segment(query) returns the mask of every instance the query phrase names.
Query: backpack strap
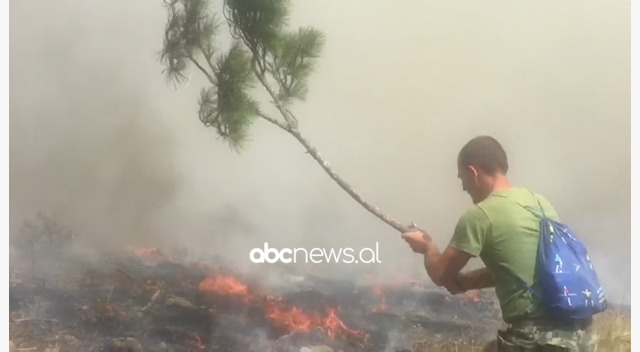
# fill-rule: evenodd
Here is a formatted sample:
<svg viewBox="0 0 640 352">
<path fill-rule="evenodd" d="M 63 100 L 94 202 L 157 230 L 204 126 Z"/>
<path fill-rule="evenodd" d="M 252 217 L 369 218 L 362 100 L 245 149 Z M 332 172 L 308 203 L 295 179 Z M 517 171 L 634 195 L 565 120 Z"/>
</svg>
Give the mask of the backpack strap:
<svg viewBox="0 0 640 352">
<path fill-rule="evenodd" d="M 533 289 L 532 286 L 527 285 L 527 283 L 509 269 L 505 267 L 505 271 L 509 273 L 518 283 L 521 287 L 525 289 L 534 295 L 538 298 L 545 303 L 547 303 L 543 296 Z"/>
<path fill-rule="evenodd" d="M 529 190 L 529 191 L 537 202 L 539 206 L 543 218 L 546 218 L 546 215 L 539 199 L 533 192 Z"/>
<path fill-rule="evenodd" d="M 543 219 L 546 218 L 546 214 L 542 205 L 539 199 L 535 195 L 532 191 L 529 190 L 529 192 L 537 202 L 541 213 L 541 215 L 532 210 L 531 208 L 520 203 L 516 203 L 525 209 L 526 210 L 530 212 L 539 219 Z"/>
<path fill-rule="evenodd" d="M 524 288 L 534 295 L 546 304 L 548 303 L 543 297 L 542 295 L 537 292 L 530 286 L 523 280 L 509 269 L 505 268 L 508 273 Z M 541 215 L 533 210 L 529 207 L 518 203 L 521 207 L 530 212 L 537 218 L 541 220 L 546 218 L 546 214 L 542 205 L 540 201 L 530 189 L 529 192 L 537 202 L 541 213 Z"/>
</svg>

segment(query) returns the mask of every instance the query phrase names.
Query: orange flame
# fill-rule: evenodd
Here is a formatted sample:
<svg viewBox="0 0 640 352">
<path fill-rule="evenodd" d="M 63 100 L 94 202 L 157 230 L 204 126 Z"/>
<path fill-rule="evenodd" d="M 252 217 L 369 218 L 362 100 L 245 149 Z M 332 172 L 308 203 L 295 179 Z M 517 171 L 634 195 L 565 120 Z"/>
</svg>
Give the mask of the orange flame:
<svg viewBox="0 0 640 352">
<path fill-rule="evenodd" d="M 379 302 L 377 306 L 373 308 L 374 313 L 375 312 L 384 312 L 388 310 L 389 308 L 386 301 L 386 297 L 384 293 L 383 288 L 381 284 L 377 282 L 373 284 L 373 293 L 376 298 Z"/>
<path fill-rule="evenodd" d="M 272 325 L 288 330 L 290 332 L 308 332 L 312 329 L 316 328 L 322 330 L 329 338 L 334 339 L 338 337 L 348 339 L 352 341 L 365 342 L 368 337 L 364 332 L 350 328 L 337 316 L 335 308 L 328 308 L 325 316 L 315 313 L 306 313 L 301 309 L 297 307 L 286 307 L 279 300 L 268 297 L 266 307 L 266 316 Z"/>
<path fill-rule="evenodd" d="M 203 344 L 201 339 L 198 335 L 194 334 L 190 334 L 193 340 L 192 341 L 193 345 L 197 348 L 201 350 L 204 350 L 206 347 L 207 346 Z"/>
<path fill-rule="evenodd" d="M 320 329 L 329 337 L 333 339 L 337 337 L 348 339 L 355 342 L 363 343 L 369 338 L 364 332 L 350 328 L 336 315 L 336 309 L 329 308 L 324 316 L 314 312 L 308 313 L 298 307 L 285 305 L 280 298 L 266 296 L 263 301 L 265 312 L 265 316 L 272 325 L 290 333 L 297 332 L 308 332 L 313 329 Z M 231 275 L 220 274 L 207 277 L 199 285 L 199 290 L 204 293 L 231 298 L 238 299 L 243 303 L 259 303 L 261 298 L 251 292 L 248 286 Z"/>
<path fill-rule="evenodd" d="M 338 337 L 342 337 L 350 339 L 356 339 L 364 341 L 368 338 L 366 334 L 362 331 L 354 329 L 349 328 L 336 314 L 336 309 L 332 308 L 327 308 L 327 316 L 323 320 L 323 327 L 329 337 L 334 338 Z"/>
<path fill-rule="evenodd" d="M 285 307 L 276 301 L 268 300 L 266 308 L 266 317 L 272 324 L 278 327 L 283 328 L 291 332 L 300 331 L 308 332 L 313 326 L 313 320 L 317 320 L 303 312 L 299 307 Z"/>
<path fill-rule="evenodd" d="M 215 295 L 239 299 L 244 302 L 249 302 L 252 298 L 247 285 L 241 282 L 232 276 L 228 275 L 224 275 L 216 275 L 210 276 L 203 280 L 199 285 L 199 290 L 202 292 Z"/>
</svg>

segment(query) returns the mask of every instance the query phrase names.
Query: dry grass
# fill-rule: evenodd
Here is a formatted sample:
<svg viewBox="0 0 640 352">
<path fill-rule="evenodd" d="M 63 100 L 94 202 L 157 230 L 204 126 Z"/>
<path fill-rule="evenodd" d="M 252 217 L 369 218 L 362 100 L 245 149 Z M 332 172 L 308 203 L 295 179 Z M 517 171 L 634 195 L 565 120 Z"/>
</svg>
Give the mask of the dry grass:
<svg viewBox="0 0 640 352">
<path fill-rule="evenodd" d="M 631 317 L 617 311 L 609 310 L 598 315 L 594 320 L 594 326 L 597 332 L 599 340 L 598 347 L 598 351 L 609 352 L 627 352 L 631 351 Z M 424 341 L 416 344 L 413 349 L 417 352 L 425 352 L 429 351 L 436 352 L 482 352 L 484 343 L 465 342 L 449 343 Z"/>
<path fill-rule="evenodd" d="M 599 340 L 598 351 L 616 352 L 624 352 L 631 351 L 631 317 L 623 314 L 617 311 L 610 310 L 600 314 L 596 317 L 594 322 L 597 333 L 598 332 Z"/>
</svg>

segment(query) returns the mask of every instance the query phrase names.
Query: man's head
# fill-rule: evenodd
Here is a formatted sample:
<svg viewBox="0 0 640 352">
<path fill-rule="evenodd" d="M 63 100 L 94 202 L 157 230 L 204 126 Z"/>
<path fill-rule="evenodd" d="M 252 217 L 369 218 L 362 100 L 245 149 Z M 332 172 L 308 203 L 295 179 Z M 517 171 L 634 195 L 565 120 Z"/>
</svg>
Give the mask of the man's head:
<svg viewBox="0 0 640 352">
<path fill-rule="evenodd" d="M 488 197 L 491 193 L 499 188 L 509 187 L 508 181 L 506 175 L 509 167 L 506 153 L 498 141 L 492 137 L 488 136 L 478 136 L 469 141 L 460 151 L 458 157 L 458 176 L 462 182 L 463 190 L 467 192 L 471 197 L 474 203 L 478 203 Z"/>
</svg>

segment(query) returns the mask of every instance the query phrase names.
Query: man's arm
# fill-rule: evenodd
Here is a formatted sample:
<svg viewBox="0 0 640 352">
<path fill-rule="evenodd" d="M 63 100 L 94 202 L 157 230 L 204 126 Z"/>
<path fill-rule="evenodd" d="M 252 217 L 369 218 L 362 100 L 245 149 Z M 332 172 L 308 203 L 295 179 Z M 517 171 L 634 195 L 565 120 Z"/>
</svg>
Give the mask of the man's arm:
<svg viewBox="0 0 640 352">
<path fill-rule="evenodd" d="M 459 291 L 462 289 L 467 290 L 464 284 L 461 280 L 460 272 L 467 263 L 471 257 L 468 253 L 459 250 L 453 247 L 448 246 L 442 254 L 434 242 L 429 235 L 425 236 L 427 244 L 424 256 L 424 262 L 425 268 L 432 281 L 437 285 L 446 287 L 450 291 Z M 455 290 L 456 286 L 459 289 Z"/>
<path fill-rule="evenodd" d="M 462 273 L 458 273 L 457 280 L 465 291 L 476 289 L 490 288 L 495 286 L 494 278 L 488 268 L 484 267 L 484 268 L 477 269 Z"/>
<path fill-rule="evenodd" d="M 445 287 L 450 293 L 455 294 L 462 293 L 474 289 L 488 288 L 494 286 L 493 276 L 486 267 L 466 272 L 461 272 L 462 268 L 467 264 L 472 255 L 464 251 L 459 250 L 454 247 L 449 246 L 442 254 L 429 235 L 421 232 L 405 233 L 405 237 L 411 244 L 415 251 L 424 255 L 424 265 L 427 272 L 432 281 L 438 286 Z"/>
<path fill-rule="evenodd" d="M 486 286 L 493 284 L 493 280 L 487 270 L 462 274 L 460 272 L 467 263 L 471 257 L 479 256 L 484 246 L 485 239 L 490 227 L 490 223 L 482 210 L 478 208 L 471 208 L 459 219 L 453 237 L 444 252 L 440 252 L 437 246 L 428 234 L 424 232 L 415 231 L 403 234 L 403 238 L 409 243 L 414 251 L 424 255 L 424 265 L 429 276 L 436 285 L 445 287 L 452 293 L 460 293 L 479 285 Z"/>
</svg>

